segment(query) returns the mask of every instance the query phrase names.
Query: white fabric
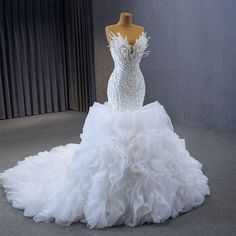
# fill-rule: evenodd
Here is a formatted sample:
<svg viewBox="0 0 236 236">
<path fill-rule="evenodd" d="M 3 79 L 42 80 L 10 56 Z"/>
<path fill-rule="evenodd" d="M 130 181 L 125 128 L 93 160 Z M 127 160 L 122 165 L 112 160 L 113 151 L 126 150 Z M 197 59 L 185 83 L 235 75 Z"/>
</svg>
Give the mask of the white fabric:
<svg viewBox="0 0 236 236">
<path fill-rule="evenodd" d="M 187 211 L 202 204 L 205 196 L 210 193 L 207 183 L 208 179 L 201 171 L 202 166 L 197 160 L 193 159 L 185 148 L 185 142 L 174 132 L 170 119 L 163 107 L 157 101 L 142 107 L 144 86 L 143 78 L 139 69 L 133 74 L 138 76 L 137 82 L 133 76 L 131 83 L 122 78 L 122 72 L 129 80 L 126 70 L 115 69 L 111 77 L 109 96 L 109 103 L 102 104 L 96 103 L 91 107 L 84 125 L 81 144 L 72 144 L 56 147 L 49 151 L 40 152 L 35 156 L 31 156 L 20 162 L 14 167 L 3 172 L 0 176 L 1 183 L 5 189 L 7 199 L 11 202 L 14 207 L 24 210 L 24 215 L 32 217 L 37 222 L 55 222 L 62 225 L 69 225 L 74 222 L 79 221 L 86 223 L 91 228 L 101 228 L 123 223 L 130 226 L 134 226 L 147 222 L 161 223 L 170 217 L 175 217 L 181 212 Z M 129 60 L 131 68 L 140 61 L 147 44 L 147 39 L 144 33 L 136 43 L 132 50 L 121 35 L 114 37 L 110 45 L 115 64 L 124 60 Z M 142 95 L 137 94 L 138 98 L 132 96 L 131 91 L 141 91 Z M 128 88 L 133 82 L 138 90 L 133 90 Z M 136 83 L 141 81 L 142 85 L 138 87 Z M 123 89 L 123 80 L 127 90 Z M 116 77 L 119 85 L 116 87 Z"/>
<path fill-rule="evenodd" d="M 107 93 L 108 101 L 112 106 L 113 110 L 118 111 L 124 111 L 128 109 L 131 110 L 135 110 L 142 107 L 145 94 L 145 84 L 143 76 L 139 66 L 140 62 L 142 56 L 147 55 L 148 52 L 144 52 L 147 46 L 148 39 L 144 33 L 136 40 L 135 44 L 132 48 L 129 44 L 127 38 L 122 38 L 121 34 L 113 35 L 110 45 L 110 50 L 114 61 L 115 67 L 109 79 Z"/>
</svg>

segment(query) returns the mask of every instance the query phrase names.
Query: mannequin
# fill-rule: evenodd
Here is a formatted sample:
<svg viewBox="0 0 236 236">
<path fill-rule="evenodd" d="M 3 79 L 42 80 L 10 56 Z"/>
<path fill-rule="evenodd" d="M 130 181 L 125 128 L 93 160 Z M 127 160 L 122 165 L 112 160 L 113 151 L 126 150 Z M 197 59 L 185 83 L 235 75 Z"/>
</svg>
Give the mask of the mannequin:
<svg viewBox="0 0 236 236">
<path fill-rule="evenodd" d="M 116 34 L 119 33 L 124 37 L 128 36 L 127 37 L 127 39 L 130 45 L 134 45 L 136 40 L 137 39 L 138 39 L 140 35 L 144 32 L 144 28 L 145 27 L 133 24 L 132 23 L 132 14 L 127 12 L 123 12 L 120 14 L 120 18 L 118 23 L 113 25 L 106 26 L 105 30 L 107 39 L 110 44 L 112 33 Z"/>
</svg>

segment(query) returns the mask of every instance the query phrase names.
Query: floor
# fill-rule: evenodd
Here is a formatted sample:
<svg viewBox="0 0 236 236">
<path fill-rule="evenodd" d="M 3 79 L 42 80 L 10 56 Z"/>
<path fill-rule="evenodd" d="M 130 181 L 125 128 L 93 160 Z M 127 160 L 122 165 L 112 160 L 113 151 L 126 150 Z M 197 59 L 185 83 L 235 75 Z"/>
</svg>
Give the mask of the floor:
<svg viewBox="0 0 236 236">
<path fill-rule="evenodd" d="M 209 236 L 236 235 L 236 207 L 235 203 L 236 199 L 235 176 L 236 140 L 236 134 L 203 129 L 179 126 L 175 125 L 175 130 L 181 138 L 185 138 L 187 147 L 191 154 L 203 164 L 203 171 L 208 175 L 211 194 L 200 208 L 180 216 L 174 220 L 169 220 L 161 224 L 148 224 L 133 228 L 124 226 L 120 226 L 99 230 L 90 230 L 84 224 L 78 223 L 74 224 L 70 227 L 62 227 L 55 224 L 34 223 L 31 218 L 24 217 L 21 210 L 14 209 L 6 200 L 2 188 L 0 188 L 0 236 L 45 236 L 53 235 L 57 236 L 64 235 L 103 236 L 118 235 L 123 236 L 130 235 L 139 236 L 143 235 L 148 236 L 152 235 L 163 236 L 161 235 L 169 236 L 173 235 L 178 236 L 193 235 Z M 72 142 L 76 144 L 80 142 L 79 134 L 81 133 L 86 113 L 68 111 L 70 112 L 57 113 L 0 121 L 0 172 L 15 165 L 18 160 L 22 160 L 25 156 L 37 153 L 42 150 L 47 150 L 55 146 Z"/>
</svg>

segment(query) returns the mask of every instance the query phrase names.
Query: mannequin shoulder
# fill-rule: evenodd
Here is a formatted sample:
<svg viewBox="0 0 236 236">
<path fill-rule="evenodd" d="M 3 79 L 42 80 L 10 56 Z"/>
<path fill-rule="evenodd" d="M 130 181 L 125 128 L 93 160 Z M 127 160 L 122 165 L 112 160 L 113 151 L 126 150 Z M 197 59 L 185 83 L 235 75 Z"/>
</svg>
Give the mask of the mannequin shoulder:
<svg viewBox="0 0 236 236">
<path fill-rule="evenodd" d="M 117 24 L 115 25 L 110 25 L 105 27 L 106 39 L 107 37 L 108 42 L 110 42 L 112 33 L 117 34 L 117 33 L 121 33 L 121 35 L 125 37 L 126 35 L 128 38 L 128 40 L 130 44 L 134 44 L 136 39 L 144 32 L 144 27 L 142 26 L 132 24 L 132 26 L 128 27 L 121 26 Z"/>
<path fill-rule="evenodd" d="M 125 30 L 132 31 L 137 31 L 141 33 L 144 32 L 144 27 L 142 26 L 137 25 L 133 24 L 131 25 L 133 26 L 128 27 L 120 26 L 119 24 L 115 24 L 113 25 L 109 25 L 105 27 L 105 30 L 106 34 L 117 33 L 121 32 Z"/>
<path fill-rule="evenodd" d="M 106 26 L 105 29 L 106 35 L 113 33 L 118 33 L 120 31 L 121 27 L 118 25 L 108 25 L 110 26 Z"/>
<path fill-rule="evenodd" d="M 117 25 L 108 25 L 110 26 L 106 26 L 105 29 L 106 37 L 109 43 L 111 40 L 112 33 L 116 34 L 121 32 L 121 27 L 120 27 Z"/>
<path fill-rule="evenodd" d="M 142 26 L 133 24 L 132 26 L 141 32 L 144 32 L 144 27 Z"/>
</svg>

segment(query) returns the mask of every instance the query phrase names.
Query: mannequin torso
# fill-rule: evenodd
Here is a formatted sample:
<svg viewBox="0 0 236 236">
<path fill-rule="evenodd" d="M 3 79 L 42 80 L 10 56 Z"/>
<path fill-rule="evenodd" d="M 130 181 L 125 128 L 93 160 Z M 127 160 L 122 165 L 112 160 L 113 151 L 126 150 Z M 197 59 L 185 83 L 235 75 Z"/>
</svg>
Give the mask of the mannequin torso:
<svg viewBox="0 0 236 236">
<path fill-rule="evenodd" d="M 130 45 L 134 45 L 137 38 L 141 35 L 144 30 L 143 26 L 132 24 L 132 14 L 130 13 L 124 12 L 120 14 L 120 19 L 118 23 L 113 25 L 110 25 L 105 28 L 106 36 L 109 43 L 110 43 L 111 39 L 112 33 L 115 34 L 119 33 L 124 37 L 128 36 L 127 37 L 127 39 Z"/>
</svg>

